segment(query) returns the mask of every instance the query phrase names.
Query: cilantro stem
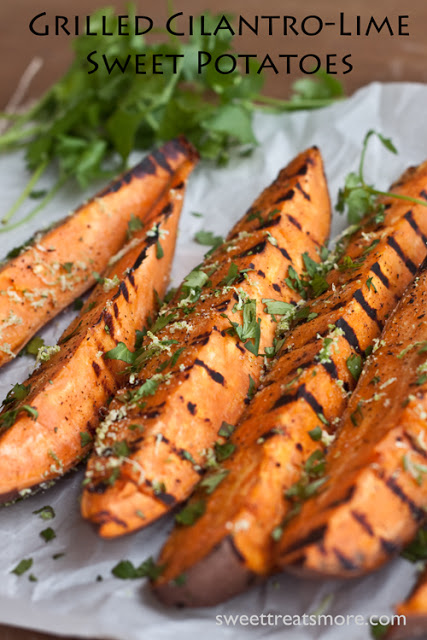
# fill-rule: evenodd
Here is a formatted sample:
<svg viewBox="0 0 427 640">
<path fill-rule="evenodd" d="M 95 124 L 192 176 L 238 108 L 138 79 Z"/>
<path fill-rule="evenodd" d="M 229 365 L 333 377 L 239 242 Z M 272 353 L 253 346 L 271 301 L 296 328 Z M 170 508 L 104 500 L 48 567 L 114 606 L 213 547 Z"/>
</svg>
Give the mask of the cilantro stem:
<svg viewBox="0 0 427 640">
<path fill-rule="evenodd" d="M 367 190 L 374 195 L 389 197 L 402 200 L 427 207 L 427 201 L 409 196 L 407 196 L 400 194 L 396 194 L 396 193 L 377 190 L 374 188 L 366 186 Z"/>
<path fill-rule="evenodd" d="M 17 121 L 7 132 L 0 137 L 0 148 L 4 148 L 9 147 L 15 144 L 20 141 L 24 138 L 33 136 L 41 133 L 44 129 L 44 125 L 40 125 L 28 128 L 19 128 L 14 126 L 18 124 Z"/>
<path fill-rule="evenodd" d="M 359 178 L 363 188 L 372 195 L 389 197 L 410 202 L 424 206 L 427 206 L 427 201 L 412 197 L 385 191 L 378 190 L 366 183 L 364 179 L 364 170 L 365 158 L 368 146 L 369 139 L 374 135 L 378 136 L 383 144 L 390 150 L 393 150 L 393 146 L 390 141 L 390 146 L 386 145 L 382 136 L 377 133 L 376 131 L 371 129 L 367 133 L 364 139 L 359 166 Z"/>
<path fill-rule="evenodd" d="M 255 100 L 256 104 L 255 103 L 256 108 L 262 109 L 264 105 L 269 105 L 283 111 L 292 111 L 306 109 L 314 109 L 328 106 L 340 99 L 339 97 L 300 99 L 300 98 L 293 100 L 284 100 L 270 96 L 258 95 Z M 262 103 L 264 104 L 257 104 Z"/>
<path fill-rule="evenodd" d="M 18 198 L 10 208 L 1 221 L 3 224 L 7 224 L 29 195 L 48 166 L 49 162 L 46 160 L 39 165 L 33 173 L 30 179 Z"/>
<path fill-rule="evenodd" d="M 67 175 L 58 181 L 46 195 L 41 201 L 40 204 L 30 211 L 25 217 L 18 221 L 12 224 L 9 224 L 3 227 L 0 227 L 0 233 L 4 233 L 18 227 L 32 219 L 42 208 L 48 204 L 65 182 L 67 178 Z"/>
</svg>

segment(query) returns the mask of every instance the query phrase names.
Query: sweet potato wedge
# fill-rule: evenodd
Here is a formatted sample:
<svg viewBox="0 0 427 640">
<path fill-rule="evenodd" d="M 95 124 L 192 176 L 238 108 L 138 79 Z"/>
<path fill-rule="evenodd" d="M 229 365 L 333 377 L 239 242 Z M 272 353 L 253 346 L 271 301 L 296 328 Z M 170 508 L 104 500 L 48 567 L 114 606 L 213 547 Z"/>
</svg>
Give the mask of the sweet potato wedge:
<svg viewBox="0 0 427 640">
<path fill-rule="evenodd" d="M 105 189 L 51 229 L 37 234 L 25 245 L 9 253 L 10 258 L 0 269 L 0 366 L 16 356 L 19 351 L 38 330 L 95 283 L 93 272 L 103 272 L 107 266 L 109 258 L 118 251 L 125 241 L 129 220 L 134 216 L 144 222 L 149 220 L 153 207 L 157 201 L 169 188 L 175 171 L 196 157 L 196 151 L 183 138 L 169 142 L 113 182 Z"/>
<path fill-rule="evenodd" d="M 204 263 L 187 277 L 174 297 L 160 313 L 165 325 L 149 335 L 136 359 L 136 384 L 126 387 L 110 405 L 110 412 L 98 431 L 95 453 L 89 461 L 87 476 L 88 484 L 82 498 L 82 515 L 98 525 L 101 536 L 114 537 L 144 527 L 188 497 L 206 467 L 228 454 L 227 445 L 217 434 L 223 422 L 234 423 L 242 412 L 248 391 L 259 382 L 263 359 L 257 355 L 272 346 L 276 325 L 271 316 L 264 311 L 263 299 L 278 297 L 294 304 L 301 297 L 284 282 L 290 264 L 300 273 L 303 268 L 302 253 L 307 252 L 316 260 L 316 250 L 327 237 L 330 220 L 330 203 L 320 155 L 315 147 L 298 156 L 263 193 L 229 235 L 227 242 L 208 255 Z M 119 440 L 128 453 L 125 461 L 112 454 L 112 447 Z"/>
<path fill-rule="evenodd" d="M 327 277 L 328 290 L 305 307 L 307 320 L 289 331 L 283 346 L 254 399 L 248 407 L 230 440 L 236 451 L 222 466 L 223 479 L 211 495 L 206 495 L 206 478 L 191 502 L 204 502 L 205 513 L 190 527 L 177 525 L 162 551 L 158 563 L 166 568 L 153 586 L 157 594 L 164 603 L 191 606 L 213 605 L 238 592 L 274 570 L 274 538 L 279 537 L 285 521 L 298 507 L 301 496 L 321 487 L 321 450 L 327 445 L 346 406 L 348 394 L 355 387 L 354 365 L 360 368 L 363 356 L 379 335 L 385 320 L 426 254 L 425 237 L 427 226 L 425 208 L 419 205 L 409 210 L 408 203 L 395 199 L 388 199 L 383 202 L 386 208 L 383 222 L 375 221 L 375 215 L 368 216 L 360 230 L 353 235 L 339 264 Z M 406 173 L 400 184 L 393 187 L 398 192 L 417 197 L 427 186 L 427 164 Z M 185 581 L 176 579 L 185 573 Z"/>
<path fill-rule="evenodd" d="M 0 415 L 0 497 L 2 502 L 30 494 L 32 489 L 40 485 L 44 487 L 74 466 L 87 455 L 93 443 L 93 436 L 99 420 L 98 412 L 124 381 L 123 372 L 126 363 L 108 357 L 108 352 L 118 346 L 134 349 L 136 330 L 141 330 L 148 317 L 152 315 L 157 306 L 157 296 L 165 293 L 174 252 L 178 222 L 181 210 L 186 177 L 195 162 L 188 160 L 176 174 L 171 187 L 157 203 L 153 210 L 152 227 L 135 231 L 131 240 L 110 260 L 111 264 L 102 282 L 97 285 L 78 316 L 62 335 L 50 358 L 48 350 L 41 365 L 23 385 L 16 385 L 6 399 L 4 408 Z"/>
<path fill-rule="evenodd" d="M 368 359 L 361 378 L 348 406 L 337 438 L 326 458 L 326 484 L 320 495 L 305 504 L 300 514 L 285 531 L 278 554 L 278 562 L 281 567 L 295 568 L 298 572 L 349 577 L 362 575 L 381 566 L 408 543 L 426 518 L 427 496 L 427 446 L 424 441 L 427 430 L 427 315 L 427 261 L 425 259 L 414 281 L 407 289 L 389 320 L 381 337 L 380 346 Z"/>
<path fill-rule="evenodd" d="M 427 637 L 427 566 L 420 575 L 414 588 L 405 601 L 397 605 L 396 610 L 396 615 L 399 616 L 399 621 L 395 620 L 388 630 L 384 638 L 386 640 L 414 640 L 418 639 L 423 640 Z M 403 623 L 403 615 L 405 619 Z"/>
</svg>

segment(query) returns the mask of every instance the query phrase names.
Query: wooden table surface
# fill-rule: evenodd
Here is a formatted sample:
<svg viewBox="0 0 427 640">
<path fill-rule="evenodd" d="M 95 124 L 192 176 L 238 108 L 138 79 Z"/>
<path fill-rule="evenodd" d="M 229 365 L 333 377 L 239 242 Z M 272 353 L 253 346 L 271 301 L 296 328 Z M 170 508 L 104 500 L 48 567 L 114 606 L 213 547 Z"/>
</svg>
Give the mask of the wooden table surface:
<svg viewBox="0 0 427 640">
<path fill-rule="evenodd" d="M 339 57 L 351 53 L 354 70 L 342 78 L 348 94 L 371 81 L 412 81 L 427 82 L 427 42 L 425 35 L 427 24 L 427 2 L 423 0 L 377 0 L 376 4 L 369 0 L 354 0 L 349 4 L 335 0 L 292 0 L 263 0 L 261 7 L 257 0 L 227 0 L 222 3 L 217 0 L 174 0 L 175 11 L 183 11 L 185 15 L 197 13 L 206 8 L 215 12 L 230 11 L 236 15 L 243 14 L 247 19 L 256 15 L 289 15 L 298 18 L 310 15 L 319 15 L 326 21 L 336 18 L 338 13 L 345 9 L 346 24 L 353 25 L 357 15 L 362 16 L 362 22 L 372 15 L 381 22 L 386 14 L 394 25 L 399 14 L 409 15 L 409 37 L 401 36 L 377 35 L 355 37 L 320 35 L 315 38 L 303 35 L 277 36 L 268 38 L 245 35 L 235 39 L 236 49 L 243 53 L 256 53 L 263 58 L 266 53 L 276 57 L 279 53 L 294 54 L 315 53 L 321 56 L 335 52 Z M 28 24 L 33 16 L 45 10 L 48 15 L 84 16 L 101 6 L 115 5 L 125 14 L 125 3 L 118 0 L 45 0 L 40 3 L 29 0 L 16 0 L 8 2 L 1 0 L 0 15 L 1 22 L 0 57 L 1 64 L 0 107 L 5 107 L 14 91 L 20 77 L 32 59 L 37 56 L 43 58 L 43 66 L 31 85 L 27 98 L 35 98 L 62 74 L 71 60 L 70 38 L 63 34 L 59 36 L 37 37 L 29 32 Z M 271 70 L 268 74 L 264 93 L 278 97 L 287 97 L 290 85 L 300 74 L 275 76 Z M 50 640 L 53 636 L 32 631 L 16 629 L 0 625 L 0 640 Z M 141 14 L 151 16 L 157 25 L 166 18 L 165 2 L 161 0 L 137 1 Z"/>
</svg>

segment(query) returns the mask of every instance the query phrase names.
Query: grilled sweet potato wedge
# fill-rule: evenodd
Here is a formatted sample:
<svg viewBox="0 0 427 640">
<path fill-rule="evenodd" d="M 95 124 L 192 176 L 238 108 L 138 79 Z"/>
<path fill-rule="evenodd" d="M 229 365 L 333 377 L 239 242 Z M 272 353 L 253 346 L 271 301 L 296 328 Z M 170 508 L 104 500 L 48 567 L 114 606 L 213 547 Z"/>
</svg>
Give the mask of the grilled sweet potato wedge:
<svg viewBox="0 0 427 640">
<path fill-rule="evenodd" d="M 153 211 L 152 226 L 135 232 L 132 239 L 112 259 L 103 281 L 97 285 L 78 316 L 64 333 L 48 359 L 49 351 L 43 353 L 45 361 L 23 385 L 16 385 L 6 399 L 4 408 L 0 416 L 0 497 L 3 502 L 30 493 L 33 488 L 46 484 L 62 475 L 88 454 L 99 419 L 98 412 L 123 382 L 125 363 L 108 357 L 108 352 L 115 348 L 134 348 L 136 331 L 141 329 L 149 316 L 155 312 L 157 296 L 165 293 L 172 261 L 186 178 L 193 164 L 189 161 L 177 173 L 170 189 L 158 202 Z"/>
<path fill-rule="evenodd" d="M 197 152 L 183 139 L 177 139 L 166 144 L 113 182 L 104 190 L 50 230 L 35 235 L 26 245 L 11 252 L 11 257 L 0 269 L 0 366 L 16 356 L 18 352 L 39 329 L 95 283 L 93 272 L 103 272 L 109 260 L 125 243 L 129 220 L 134 216 L 145 223 L 150 217 L 154 205 L 170 186 L 175 171 L 194 160 Z"/>
<path fill-rule="evenodd" d="M 261 386 L 230 439 L 235 451 L 218 472 L 224 476 L 212 495 L 206 495 L 206 478 L 190 504 L 202 502 L 205 513 L 191 526 L 177 525 L 162 551 L 158 562 L 166 567 L 154 586 L 157 594 L 165 603 L 192 606 L 212 605 L 234 595 L 272 571 L 274 566 L 274 538 L 279 537 L 285 521 L 299 506 L 301 498 L 321 487 L 322 450 L 327 445 L 346 406 L 348 394 L 355 386 L 355 369 L 360 368 L 365 353 L 379 336 L 385 320 L 426 254 L 427 217 L 423 205 L 418 205 L 409 210 L 408 203 L 395 199 L 386 199 L 384 220 L 380 222 L 377 215 L 368 216 L 360 230 L 353 235 L 339 264 L 327 277 L 327 291 L 305 307 L 306 321 L 289 331 L 283 346 Z M 427 186 L 427 163 L 404 175 L 400 183 L 392 187 L 396 192 L 418 197 Z M 186 575 L 185 582 L 177 579 L 182 574 Z"/>
<path fill-rule="evenodd" d="M 384 637 L 387 640 L 413 640 L 417 639 L 424 640 L 427 636 L 427 566 L 421 573 L 413 590 L 404 602 L 400 603 L 396 608 L 396 614 L 400 617 L 398 623 L 394 622 Z M 403 623 L 403 615 L 405 618 L 405 623 Z"/>
<path fill-rule="evenodd" d="M 215 457 L 226 457 L 228 447 L 217 434 L 223 422 L 234 423 L 242 412 L 248 392 L 259 380 L 263 359 L 257 355 L 272 347 L 276 324 L 264 310 L 263 298 L 280 298 L 294 304 L 301 297 L 284 282 L 291 263 L 299 274 L 303 268 L 302 253 L 307 252 L 316 260 L 318 246 L 327 238 L 330 220 L 330 203 L 320 153 L 313 147 L 296 158 L 261 195 L 244 217 L 232 230 L 226 243 L 207 256 L 204 263 L 187 277 L 175 296 L 161 312 L 159 330 L 148 335 L 134 366 L 136 373 L 135 383 L 122 390 L 110 405 L 110 413 L 99 429 L 94 454 L 89 462 L 87 476 L 88 484 L 82 498 L 82 514 L 98 525 L 101 536 L 113 537 L 144 527 L 188 497 L 207 465 L 213 464 Z M 115 456 L 112 447 L 120 441 L 127 457 Z"/>
<path fill-rule="evenodd" d="M 278 560 L 281 567 L 294 567 L 300 572 L 351 577 L 361 575 L 379 567 L 409 543 L 426 517 L 427 497 L 427 445 L 424 441 L 427 431 L 427 262 L 425 259 L 414 281 L 408 288 L 389 320 L 382 335 L 379 348 L 369 359 L 347 409 L 337 438 L 326 458 L 326 483 L 320 495 L 305 504 L 300 514 L 287 528 L 281 541 Z"/>
</svg>

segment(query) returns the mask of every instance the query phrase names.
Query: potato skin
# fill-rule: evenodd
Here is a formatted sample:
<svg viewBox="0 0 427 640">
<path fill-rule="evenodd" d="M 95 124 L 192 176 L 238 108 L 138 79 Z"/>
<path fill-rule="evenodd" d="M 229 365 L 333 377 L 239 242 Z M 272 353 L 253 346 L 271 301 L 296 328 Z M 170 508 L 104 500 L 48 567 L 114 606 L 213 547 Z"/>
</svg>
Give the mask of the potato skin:
<svg viewBox="0 0 427 640">
<path fill-rule="evenodd" d="M 154 211 L 153 207 L 165 191 L 170 187 L 174 172 L 197 157 L 197 153 L 183 137 L 167 143 L 145 158 L 137 165 L 116 179 L 94 197 L 48 231 L 38 233 L 17 256 L 7 261 L 0 269 L 0 366 L 13 359 L 35 333 L 73 301 L 95 284 L 94 272 L 102 273 L 107 267 L 109 258 L 118 252 L 126 241 L 127 226 L 132 214 L 148 225 Z"/>
</svg>

